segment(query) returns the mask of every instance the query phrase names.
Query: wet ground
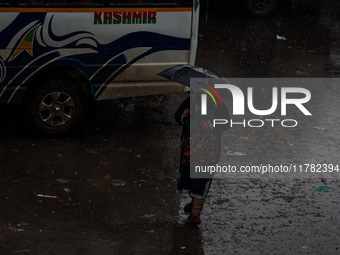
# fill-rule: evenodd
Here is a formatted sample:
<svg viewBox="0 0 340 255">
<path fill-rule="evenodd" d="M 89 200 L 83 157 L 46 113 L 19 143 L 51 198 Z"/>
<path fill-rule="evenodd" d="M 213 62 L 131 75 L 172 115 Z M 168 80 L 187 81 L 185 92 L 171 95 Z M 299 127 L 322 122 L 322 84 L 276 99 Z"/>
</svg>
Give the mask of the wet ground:
<svg viewBox="0 0 340 255">
<path fill-rule="evenodd" d="M 91 117 L 89 125 L 72 136 L 61 138 L 36 138 L 27 131 L 20 118 L 20 107 L 1 106 L 0 165 L 0 254 L 69 255 L 144 254 L 308 254 L 339 254 L 340 244 L 339 206 L 340 177 L 318 175 L 311 178 L 261 178 L 255 177 L 214 179 L 202 217 L 203 222 L 198 228 L 187 222 L 187 217 L 181 210 L 188 198 L 176 195 L 176 182 L 178 163 L 180 128 L 174 123 L 173 115 L 177 107 L 187 95 L 181 94 L 154 96 L 111 102 L 99 102 L 96 108 L 96 117 Z M 324 1 L 319 14 L 302 7 L 284 8 L 271 17 L 264 19 L 248 18 L 237 5 L 229 4 L 210 6 L 207 21 L 201 24 L 197 65 L 202 66 L 224 77 L 338 77 L 340 69 L 340 10 L 337 1 Z M 312 93 L 320 98 L 311 108 L 315 116 L 302 122 L 300 128 L 289 132 L 282 128 L 257 131 L 250 129 L 231 129 L 224 134 L 226 161 L 234 165 L 284 162 L 323 163 L 339 164 L 340 126 L 338 116 L 340 87 L 332 83 L 323 89 L 311 87 Z M 288 40 L 278 40 L 276 35 L 283 36 Z"/>
</svg>

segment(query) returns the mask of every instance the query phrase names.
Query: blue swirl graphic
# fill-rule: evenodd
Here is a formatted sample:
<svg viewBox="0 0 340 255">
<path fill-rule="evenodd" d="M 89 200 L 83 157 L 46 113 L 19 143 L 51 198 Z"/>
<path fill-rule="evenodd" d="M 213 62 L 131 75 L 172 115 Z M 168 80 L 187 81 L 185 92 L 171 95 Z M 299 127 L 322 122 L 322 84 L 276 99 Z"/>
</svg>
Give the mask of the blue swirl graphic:
<svg viewBox="0 0 340 255">
<path fill-rule="evenodd" d="M 1 57 L 0 59 L 0 83 L 3 82 L 6 76 L 6 68 L 5 64 L 2 59 Z"/>
</svg>

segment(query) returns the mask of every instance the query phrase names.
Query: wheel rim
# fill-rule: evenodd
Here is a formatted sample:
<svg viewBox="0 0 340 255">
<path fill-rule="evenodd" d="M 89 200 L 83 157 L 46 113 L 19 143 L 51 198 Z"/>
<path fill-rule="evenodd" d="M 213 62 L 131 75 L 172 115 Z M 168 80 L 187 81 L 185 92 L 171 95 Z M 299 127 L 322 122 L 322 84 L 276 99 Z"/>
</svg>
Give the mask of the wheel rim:
<svg viewBox="0 0 340 255">
<path fill-rule="evenodd" d="M 253 4 L 256 9 L 261 11 L 266 10 L 271 7 L 272 3 L 272 0 L 254 0 L 253 3 Z"/>
<path fill-rule="evenodd" d="M 70 95 L 64 92 L 56 91 L 57 92 L 52 92 L 45 96 L 40 103 L 38 108 L 39 112 L 40 119 L 47 125 L 53 127 L 63 126 L 69 122 L 73 118 L 75 111 L 75 105 L 74 101 Z"/>
</svg>

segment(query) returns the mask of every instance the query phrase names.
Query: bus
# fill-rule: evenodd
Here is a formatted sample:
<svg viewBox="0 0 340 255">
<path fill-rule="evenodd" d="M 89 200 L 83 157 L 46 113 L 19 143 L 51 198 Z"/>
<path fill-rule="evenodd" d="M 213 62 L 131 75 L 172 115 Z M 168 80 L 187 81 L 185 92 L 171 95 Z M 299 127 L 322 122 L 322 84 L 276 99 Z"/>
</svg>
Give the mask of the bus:
<svg viewBox="0 0 340 255">
<path fill-rule="evenodd" d="M 49 135 L 57 135 L 66 133 L 74 129 L 85 115 L 92 101 L 167 93 L 183 90 L 183 86 L 166 80 L 156 74 L 172 66 L 180 64 L 194 64 L 196 55 L 199 12 L 199 0 L 67 0 L 9 0 L 0 2 L 0 104 L 23 104 L 27 123 L 37 131 Z"/>
</svg>

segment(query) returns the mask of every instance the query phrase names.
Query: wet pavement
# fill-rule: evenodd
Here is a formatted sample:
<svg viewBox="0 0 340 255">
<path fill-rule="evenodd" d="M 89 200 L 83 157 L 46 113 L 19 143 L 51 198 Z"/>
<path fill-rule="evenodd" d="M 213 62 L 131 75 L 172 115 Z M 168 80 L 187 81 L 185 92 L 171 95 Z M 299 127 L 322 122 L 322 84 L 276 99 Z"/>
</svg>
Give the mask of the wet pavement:
<svg viewBox="0 0 340 255">
<path fill-rule="evenodd" d="M 203 223 L 198 227 L 190 224 L 181 209 L 189 199 L 176 194 L 176 183 L 181 129 L 173 121 L 174 112 L 188 94 L 182 93 L 97 103 L 95 114 L 89 118 L 89 124 L 76 134 L 62 138 L 39 138 L 32 136 L 25 128 L 20 117 L 21 107 L 1 106 L 0 165 L 0 254 L 69 255 L 144 254 L 319 254 L 339 255 L 340 243 L 339 206 L 340 178 L 328 178 L 322 175 L 311 178 L 232 178 L 214 179 L 202 216 Z M 269 18 L 263 19 L 248 18 L 237 5 L 230 4 L 210 7 L 207 21 L 201 23 L 197 64 L 226 78 L 237 77 L 338 77 L 340 69 L 340 9 L 337 1 L 324 1 L 319 14 L 310 14 L 306 8 L 285 8 Z M 259 131 L 246 128 L 229 130 L 223 135 L 227 145 L 223 152 L 239 152 L 247 155 L 230 155 L 225 159 L 232 165 L 257 164 L 263 161 L 284 163 L 293 160 L 309 163 L 339 163 L 340 128 L 338 116 L 340 87 L 333 84 L 324 90 L 310 89 L 320 98 L 313 106 L 314 117 L 301 123 L 301 127 L 293 131 L 286 131 L 281 128 Z M 278 40 L 276 35 L 283 36 L 288 40 Z"/>
</svg>

